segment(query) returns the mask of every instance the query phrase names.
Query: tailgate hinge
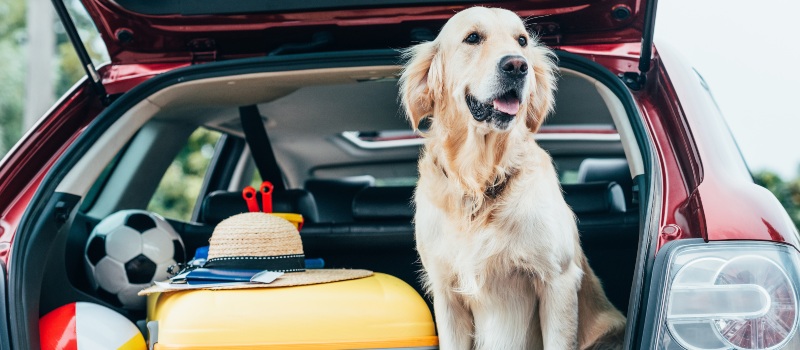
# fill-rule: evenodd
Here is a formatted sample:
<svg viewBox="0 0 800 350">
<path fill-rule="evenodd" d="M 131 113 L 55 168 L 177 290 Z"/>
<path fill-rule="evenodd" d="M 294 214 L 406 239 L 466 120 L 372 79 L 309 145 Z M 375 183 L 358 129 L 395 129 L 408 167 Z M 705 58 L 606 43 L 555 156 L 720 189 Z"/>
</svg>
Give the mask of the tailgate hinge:
<svg viewBox="0 0 800 350">
<path fill-rule="evenodd" d="M 203 63 L 212 62 L 217 60 L 217 53 L 215 41 L 212 39 L 200 38 L 202 39 L 193 39 L 187 44 L 191 51 L 191 65 Z"/>
<path fill-rule="evenodd" d="M 209 51 L 207 52 L 192 52 L 192 58 L 191 63 L 192 65 L 210 62 L 216 61 L 217 54 L 216 51 Z"/>
<path fill-rule="evenodd" d="M 554 22 L 537 22 L 539 23 L 534 23 L 530 26 L 533 31 L 541 42 L 553 43 L 549 45 L 557 45 L 561 43 L 561 33 L 559 24 Z"/>
<path fill-rule="evenodd" d="M 626 72 L 617 74 L 619 77 L 628 88 L 634 91 L 638 91 L 642 89 L 646 82 L 646 72 Z"/>
</svg>

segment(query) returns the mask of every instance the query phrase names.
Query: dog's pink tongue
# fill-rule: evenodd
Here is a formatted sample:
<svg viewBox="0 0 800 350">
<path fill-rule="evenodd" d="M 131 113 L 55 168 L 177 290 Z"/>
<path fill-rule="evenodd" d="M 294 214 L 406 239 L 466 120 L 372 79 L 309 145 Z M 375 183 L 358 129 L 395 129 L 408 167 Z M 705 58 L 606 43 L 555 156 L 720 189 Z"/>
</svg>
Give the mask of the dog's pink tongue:
<svg viewBox="0 0 800 350">
<path fill-rule="evenodd" d="M 516 98 L 501 98 L 503 97 L 493 100 L 493 105 L 494 109 L 507 114 L 511 115 L 515 115 L 518 113 L 520 106 L 520 101 Z"/>
</svg>

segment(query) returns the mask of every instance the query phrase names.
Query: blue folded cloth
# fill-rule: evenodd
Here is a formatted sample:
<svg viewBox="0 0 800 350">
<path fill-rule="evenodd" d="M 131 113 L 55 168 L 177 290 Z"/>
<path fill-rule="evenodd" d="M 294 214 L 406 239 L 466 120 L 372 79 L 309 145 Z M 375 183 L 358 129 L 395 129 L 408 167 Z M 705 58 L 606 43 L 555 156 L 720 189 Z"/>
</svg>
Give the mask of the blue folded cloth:
<svg viewBox="0 0 800 350">
<path fill-rule="evenodd" d="M 197 266 L 202 266 L 207 259 L 209 246 L 204 246 L 196 249 L 194 257 L 190 265 Z M 320 269 L 324 268 L 325 264 L 324 260 L 321 258 L 306 258 L 305 261 L 305 269 Z"/>
<path fill-rule="evenodd" d="M 198 268 L 189 272 L 185 277 L 186 282 L 190 284 L 214 283 L 233 282 L 250 282 L 251 278 L 258 273 L 262 271 L 258 270 L 238 270 Z"/>
</svg>

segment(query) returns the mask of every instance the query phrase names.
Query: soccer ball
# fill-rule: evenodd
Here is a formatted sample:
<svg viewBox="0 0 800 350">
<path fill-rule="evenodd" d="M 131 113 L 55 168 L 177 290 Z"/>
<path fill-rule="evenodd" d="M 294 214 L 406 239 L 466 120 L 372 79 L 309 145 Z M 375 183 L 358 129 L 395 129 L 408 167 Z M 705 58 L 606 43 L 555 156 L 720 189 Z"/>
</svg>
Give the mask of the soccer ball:
<svg viewBox="0 0 800 350">
<path fill-rule="evenodd" d="M 100 298 L 116 306 L 134 310 L 141 310 L 145 308 L 146 297 L 136 295 L 139 291 L 149 286 L 152 281 L 166 280 L 169 276 L 168 268 L 178 262 L 185 263 L 185 248 L 180 237 L 166 220 L 160 216 L 143 210 L 122 210 L 106 217 L 95 227 L 89 237 L 85 251 L 85 263 L 90 282 Z"/>
</svg>

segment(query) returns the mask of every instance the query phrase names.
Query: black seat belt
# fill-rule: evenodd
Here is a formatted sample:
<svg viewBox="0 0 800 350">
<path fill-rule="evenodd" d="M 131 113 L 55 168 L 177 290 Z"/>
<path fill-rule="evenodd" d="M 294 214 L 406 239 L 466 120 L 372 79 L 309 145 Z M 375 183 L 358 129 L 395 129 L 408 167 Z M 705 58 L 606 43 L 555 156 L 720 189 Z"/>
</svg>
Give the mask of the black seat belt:
<svg viewBox="0 0 800 350">
<path fill-rule="evenodd" d="M 241 122 L 246 141 L 250 149 L 254 161 L 259 173 L 263 180 L 269 181 L 273 184 L 276 191 L 280 191 L 286 189 L 282 174 L 279 167 L 269 140 L 266 129 L 259 111 L 256 105 L 248 105 L 239 108 Z"/>
</svg>

